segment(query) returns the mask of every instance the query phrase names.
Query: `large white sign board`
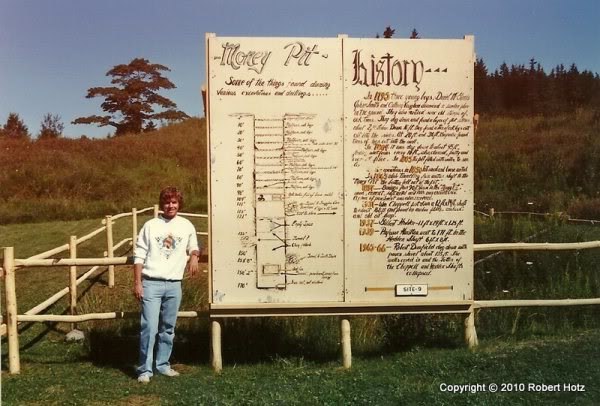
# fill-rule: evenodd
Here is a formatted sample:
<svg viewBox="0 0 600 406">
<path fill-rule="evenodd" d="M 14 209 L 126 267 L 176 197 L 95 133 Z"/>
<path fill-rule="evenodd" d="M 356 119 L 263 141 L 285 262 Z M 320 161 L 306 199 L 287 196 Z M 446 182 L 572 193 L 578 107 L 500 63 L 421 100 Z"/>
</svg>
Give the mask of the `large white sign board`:
<svg viewBox="0 0 600 406">
<path fill-rule="evenodd" d="M 207 36 L 207 64 L 209 112 L 211 303 L 214 308 L 231 305 L 250 306 L 346 304 L 446 303 L 472 301 L 473 185 L 473 40 L 400 40 L 329 38 L 235 38 Z"/>
</svg>

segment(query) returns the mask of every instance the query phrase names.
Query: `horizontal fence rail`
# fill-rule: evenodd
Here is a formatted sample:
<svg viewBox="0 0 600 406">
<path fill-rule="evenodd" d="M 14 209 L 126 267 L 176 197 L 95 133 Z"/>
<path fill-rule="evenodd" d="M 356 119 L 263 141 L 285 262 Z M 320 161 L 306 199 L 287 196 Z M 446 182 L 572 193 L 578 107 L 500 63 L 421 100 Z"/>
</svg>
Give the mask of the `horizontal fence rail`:
<svg viewBox="0 0 600 406">
<path fill-rule="evenodd" d="M 133 265 L 134 261 L 134 256 L 128 256 L 126 257 L 100 258 L 66 258 L 44 259 L 15 259 L 13 264 L 17 267 L 43 267 L 66 266 L 81 266 L 96 265 L 100 266 L 117 265 Z M 200 255 L 199 261 L 208 259 L 206 255 Z"/>
<path fill-rule="evenodd" d="M 568 243 L 500 243 L 478 244 L 474 244 L 474 252 L 493 251 L 505 251 L 509 250 L 513 251 L 522 250 L 550 250 L 554 251 L 559 250 L 578 250 L 585 249 L 600 248 L 600 241 L 588 241 L 590 242 Z"/>
<path fill-rule="evenodd" d="M 586 305 L 596 305 L 600 304 L 600 298 L 588 298 L 584 299 L 565 299 L 543 300 L 496 300 L 474 301 L 474 308 L 490 308 L 513 307 L 544 307 Z"/>
<path fill-rule="evenodd" d="M 21 322 L 68 322 L 68 323 L 98 320 L 125 319 L 134 319 L 139 318 L 140 314 L 139 312 L 108 312 L 104 313 L 91 313 L 79 315 L 18 315 L 17 320 Z M 203 312 L 195 311 L 180 311 L 177 315 L 178 318 L 195 318 L 201 315 L 208 315 L 207 311 Z"/>
<path fill-rule="evenodd" d="M 487 214 L 483 212 L 478 210 L 474 210 L 474 213 L 485 217 L 492 218 L 496 215 L 503 216 L 501 215 L 512 216 L 521 216 L 530 217 L 551 218 L 559 219 L 562 221 L 569 223 L 579 224 L 600 225 L 600 220 L 571 218 L 568 214 L 563 212 L 551 213 L 528 212 L 526 211 L 496 211 L 492 207 Z"/>
</svg>

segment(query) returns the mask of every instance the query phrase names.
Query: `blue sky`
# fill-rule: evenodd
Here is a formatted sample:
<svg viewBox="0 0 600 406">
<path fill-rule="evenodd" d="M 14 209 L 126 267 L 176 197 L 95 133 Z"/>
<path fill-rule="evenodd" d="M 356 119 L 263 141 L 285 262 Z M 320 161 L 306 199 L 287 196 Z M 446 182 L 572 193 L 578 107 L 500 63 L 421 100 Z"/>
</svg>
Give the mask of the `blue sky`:
<svg viewBox="0 0 600 406">
<path fill-rule="evenodd" d="M 415 27 L 423 38 L 461 38 L 467 34 L 475 34 L 476 52 L 493 72 L 504 60 L 509 64 L 526 64 L 534 56 L 548 73 L 555 65 L 576 63 L 579 69 L 600 73 L 600 1 L 596 0 L 349 0 L 307 0 L 297 1 L 275 0 L 173 0 L 169 1 L 113 0 L 92 1 L 74 0 L 0 0 L 0 123 L 5 123 L 9 112 L 17 112 L 35 136 L 39 130 L 39 124 L 45 113 L 59 114 L 65 124 L 65 135 L 71 137 L 87 136 L 102 137 L 113 131 L 112 127 L 102 127 L 69 124 L 77 117 L 103 113 L 100 108 L 101 98 L 85 99 L 89 87 L 110 85 L 105 73 L 113 66 L 140 57 L 168 66 L 172 71 L 166 74 L 178 88 L 161 94 L 174 100 L 180 109 L 191 115 L 202 116 L 200 88 L 204 80 L 204 33 L 213 32 L 220 36 L 334 37 L 339 34 L 371 38 L 388 26 L 396 28 L 396 38 L 406 38 Z"/>
</svg>

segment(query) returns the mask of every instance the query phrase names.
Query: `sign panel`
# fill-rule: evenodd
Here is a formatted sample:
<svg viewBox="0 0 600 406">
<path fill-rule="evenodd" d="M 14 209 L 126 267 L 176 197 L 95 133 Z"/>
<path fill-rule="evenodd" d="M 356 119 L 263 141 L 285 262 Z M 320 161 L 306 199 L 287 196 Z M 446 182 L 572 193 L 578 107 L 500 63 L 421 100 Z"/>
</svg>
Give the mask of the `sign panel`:
<svg viewBox="0 0 600 406">
<path fill-rule="evenodd" d="M 343 115 L 341 62 L 341 43 L 338 39 L 248 38 L 227 38 L 213 37 L 208 40 L 208 73 L 209 77 L 212 270 L 213 303 L 259 303 L 331 301 L 342 301 L 344 296 L 343 191 Z"/>
<path fill-rule="evenodd" d="M 473 186 L 473 40 L 390 40 L 344 39 L 345 185 L 345 238 L 347 301 L 369 302 L 385 300 L 394 295 L 394 287 L 398 284 L 426 284 L 428 288 L 427 300 L 472 300 Z M 423 301 L 422 296 L 403 300 Z"/>
<path fill-rule="evenodd" d="M 431 303 L 472 300 L 473 190 L 473 40 L 398 40 L 331 38 L 245 38 L 207 37 L 207 64 L 209 105 L 211 249 L 211 304 L 216 305 L 274 306 L 279 303 L 304 305 L 328 303 L 350 304 Z"/>
</svg>

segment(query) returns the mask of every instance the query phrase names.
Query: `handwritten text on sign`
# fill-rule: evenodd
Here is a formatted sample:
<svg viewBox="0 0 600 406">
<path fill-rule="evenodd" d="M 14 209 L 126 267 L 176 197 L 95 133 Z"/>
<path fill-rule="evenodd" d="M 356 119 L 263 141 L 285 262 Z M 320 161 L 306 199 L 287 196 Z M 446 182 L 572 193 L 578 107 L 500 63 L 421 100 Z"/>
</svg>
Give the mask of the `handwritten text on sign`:
<svg viewBox="0 0 600 406">
<path fill-rule="evenodd" d="M 473 96 L 473 40 L 376 40 L 354 39 L 225 38 L 209 37 L 209 65 L 212 245 L 212 302 L 217 303 L 269 303 L 434 301 L 468 300 L 472 298 L 472 214 L 473 151 L 472 134 Z"/>
</svg>

